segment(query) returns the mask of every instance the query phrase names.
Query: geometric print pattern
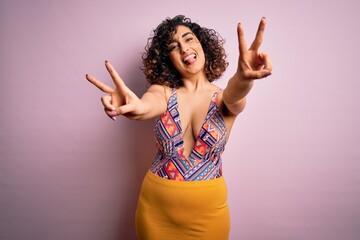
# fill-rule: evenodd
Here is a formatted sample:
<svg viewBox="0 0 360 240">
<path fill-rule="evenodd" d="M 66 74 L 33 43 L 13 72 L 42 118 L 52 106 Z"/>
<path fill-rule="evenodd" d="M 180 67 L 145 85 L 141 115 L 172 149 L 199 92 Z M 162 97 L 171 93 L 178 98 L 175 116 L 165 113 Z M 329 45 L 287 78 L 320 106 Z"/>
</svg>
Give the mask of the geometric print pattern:
<svg viewBox="0 0 360 240">
<path fill-rule="evenodd" d="M 206 116 L 197 138 L 188 159 L 183 153 L 184 149 L 184 142 L 182 136 L 181 122 L 178 110 L 178 103 L 175 87 L 169 99 L 166 112 L 159 116 L 154 128 L 155 138 L 158 151 L 153 161 L 150 171 L 159 176 L 170 180 L 187 181 L 196 181 L 213 179 L 222 176 L 222 161 L 221 156 L 225 147 L 227 136 L 227 129 L 218 107 L 216 96 L 217 92 L 214 93 Z"/>
</svg>

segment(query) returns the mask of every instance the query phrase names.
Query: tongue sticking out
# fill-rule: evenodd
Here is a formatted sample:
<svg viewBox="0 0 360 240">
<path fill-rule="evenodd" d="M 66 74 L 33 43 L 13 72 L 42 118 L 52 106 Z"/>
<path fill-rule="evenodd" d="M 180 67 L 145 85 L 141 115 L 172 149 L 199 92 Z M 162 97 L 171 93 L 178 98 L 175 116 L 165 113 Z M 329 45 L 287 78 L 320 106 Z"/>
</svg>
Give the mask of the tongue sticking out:
<svg viewBox="0 0 360 240">
<path fill-rule="evenodd" d="M 193 61 L 194 63 L 196 59 L 196 55 L 195 54 L 191 54 L 193 55 L 188 56 L 184 61 L 185 64 L 189 64 L 188 65 L 193 63 Z"/>
</svg>

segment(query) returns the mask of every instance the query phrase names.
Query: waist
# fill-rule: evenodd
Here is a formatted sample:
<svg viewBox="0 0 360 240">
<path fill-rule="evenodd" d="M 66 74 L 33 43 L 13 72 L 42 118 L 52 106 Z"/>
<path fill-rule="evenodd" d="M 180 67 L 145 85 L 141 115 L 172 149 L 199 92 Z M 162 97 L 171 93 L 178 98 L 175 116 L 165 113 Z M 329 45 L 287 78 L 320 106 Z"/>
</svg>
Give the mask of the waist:
<svg viewBox="0 0 360 240">
<path fill-rule="evenodd" d="M 179 181 L 167 179 L 160 176 L 148 170 L 147 175 L 146 173 L 145 179 L 161 185 L 166 187 L 177 188 L 175 187 L 184 188 L 194 188 L 210 186 L 219 185 L 226 185 L 225 181 L 223 176 L 216 178 L 206 180 L 196 181 Z"/>
<path fill-rule="evenodd" d="M 201 205 L 206 203 L 204 207 L 217 208 L 227 202 L 227 187 L 224 178 L 222 177 L 210 180 L 198 181 L 176 181 L 164 179 L 148 171 L 143 181 L 140 196 L 147 201 L 154 203 L 162 208 L 166 206 L 170 209 L 179 205 L 184 206 L 184 205 L 189 206 L 191 210 L 196 202 Z"/>
<path fill-rule="evenodd" d="M 159 153 L 155 158 L 150 169 L 151 172 L 166 180 L 187 181 L 198 181 L 209 180 L 218 178 L 222 176 L 222 162 L 220 157 L 214 161 L 208 158 L 206 159 L 193 159 L 181 158 L 176 155 L 171 157 L 165 156 Z"/>
</svg>

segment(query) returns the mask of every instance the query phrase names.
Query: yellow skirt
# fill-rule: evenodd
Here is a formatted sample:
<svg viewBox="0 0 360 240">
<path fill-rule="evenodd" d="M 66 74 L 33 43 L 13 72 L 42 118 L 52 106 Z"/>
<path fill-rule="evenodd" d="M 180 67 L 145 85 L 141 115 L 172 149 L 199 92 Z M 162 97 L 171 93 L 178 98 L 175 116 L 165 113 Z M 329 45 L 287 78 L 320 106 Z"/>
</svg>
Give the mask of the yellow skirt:
<svg viewBox="0 0 360 240">
<path fill-rule="evenodd" d="M 177 181 L 164 179 L 148 171 L 143 181 L 136 211 L 136 231 L 138 240 L 166 240 L 170 239 L 193 240 L 228 240 L 230 228 L 230 216 L 227 201 L 227 188 L 223 177 L 211 180 L 197 181 Z"/>
</svg>

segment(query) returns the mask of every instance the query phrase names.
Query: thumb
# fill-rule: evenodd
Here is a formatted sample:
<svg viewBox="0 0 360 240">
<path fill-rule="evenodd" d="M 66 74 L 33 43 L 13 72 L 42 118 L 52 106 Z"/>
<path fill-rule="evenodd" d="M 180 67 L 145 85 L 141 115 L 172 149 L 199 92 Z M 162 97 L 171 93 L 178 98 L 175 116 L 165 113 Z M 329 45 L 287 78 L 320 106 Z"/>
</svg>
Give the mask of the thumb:
<svg viewBox="0 0 360 240">
<path fill-rule="evenodd" d="M 244 77 L 247 79 L 260 79 L 265 78 L 271 75 L 272 74 L 271 71 L 263 69 L 264 70 L 252 71 L 247 71 L 244 73 Z"/>
<path fill-rule="evenodd" d="M 261 70 L 261 74 L 259 75 L 263 76 L 260 78 L 265 78 L 271 75 L 273 73 L 271 71 L 267 70 Z"/>
<path fill-rule="evenodd" d="M 116 117 L 120 115 L 124 115 L 134 110 L 134 106 L 131 104 L 127 104 L 119 107 L 114 110 L 107 110 L 105 109 L 106 114 L 111 118 L 114 120 L 116 120 Z"/>
<path fill-rule="evenodd" d="M 127 104 L 123 105 L 117 108 L 116 108 L 115 112 L 116 111 L 118 115 L 122 115 L 126 114 L 135 110 L 135 108 L 134 104 Z"/>
</svg>

